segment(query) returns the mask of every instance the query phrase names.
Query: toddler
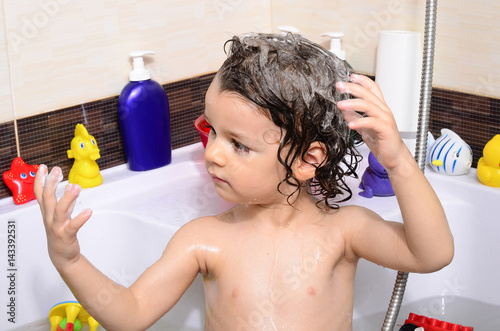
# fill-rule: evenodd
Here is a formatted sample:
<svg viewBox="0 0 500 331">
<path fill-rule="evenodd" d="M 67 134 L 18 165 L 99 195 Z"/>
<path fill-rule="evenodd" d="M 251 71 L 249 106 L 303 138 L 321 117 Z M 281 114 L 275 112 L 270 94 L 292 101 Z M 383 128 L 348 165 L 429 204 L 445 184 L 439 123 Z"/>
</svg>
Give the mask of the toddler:
<svg viewBox="0 0 500 331">
<path fill-rule="evenodd" d="M 352 330 L 353 290 L 357 261 L 363 258 L 388 268 L 423 273 L 436 271 L 450 263 L 454 250 L 453 239 L 442 207 L 433 190 L 401 139 L 393 116 L 376 84 L 365 76 L 354 74 L 343 61 L 321 47 L 298 35 L 249 34 L 229 40 L 228 57 L 216 75 L 206 94 L 205 116 L 210 125 L 210 133 L 205 153 L 206 168 L 220 197 L 237 205 L 222 214 L 196 219 L 184 225 L 168 243 L 160 259 L 143 273 L 129 289 L 114 283 L 93 266 L 80 252 L 76 233 L 92 215 L 89 209 L 72 218 L 71 214 L 81 188 L 77 185 L 68 185 L 58 202 L 55 192 L 62 170 L 56 166 L 48 175 L 47 167 L 42 165 L 36 176 L 35 191 L 45 223 L 50 258 L 63 279 L 86 310 L 108 330 L 145 330 L 173 307 L 199 273 L 203 276 L 205 295 L 205 330 Z M 352 141 L 350 130 L 356 130 L 388 173 L 402 213 L 404 223 L 385 221 L 374 212 L 358 206 L 339 206 L 338 202 L 349 198 L 351 194 L 344 178 L 354 174 L 359 158 Z M 95 300 L 104 289 L 114 295 L 104 304 Z"/>
</svg>

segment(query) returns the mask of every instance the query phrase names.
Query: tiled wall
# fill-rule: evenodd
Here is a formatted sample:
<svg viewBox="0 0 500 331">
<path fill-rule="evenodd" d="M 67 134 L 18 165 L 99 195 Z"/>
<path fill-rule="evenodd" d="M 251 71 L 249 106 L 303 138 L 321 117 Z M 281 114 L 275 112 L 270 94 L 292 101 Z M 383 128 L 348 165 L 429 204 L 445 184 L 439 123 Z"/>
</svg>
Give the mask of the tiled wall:
<svg viewBox="0 0 500 331">
<path fill-rule="evenodd" d="M 151 71 L 153 79 L 162 84 L 212 72 L 218 69 L 225 58 L 223 43 L 233 35 L 253 31 L 271 31 L 270 0 L 94 0 L 90 1 L 62 0 L 0 0 L 0 123 L 27 117 L 118 94 L 128 81 L 128 74 L 131 68 L 130 52 L 137 50 L 156 50 L 156 56 L 146 58 L 146 67 Z"/>
<path fill-rule="evenodd" d="M 10 165 L 13 160 L 17 155 L 16 140 L 15 133 L 15 129 L 14 122 L 10 122 L 6 123 L 0 124 L 0 174 L 2 174 L 10 169 Z M 12 195 L 2 179 L 0 182 L 0 198 L 3 198 Z"/>
<path fill-rule="evenodd" d="M 440 136 L 440 130 L 443 128 L 449 128 L 461 136 L 461 138 L 469 144 L 473 152 L 473 167 L 477 167 L 477 161 L 481 157 L 484 146 L 493 136 L 500 133 L 500 99 L 492 98 L 443 89 L 434 88 L 432 96 L 431 109 L 430 130 L 436 138 Z"/>
<path fill-rule="evenodd" d="M 233 35 L 251 31 L 276 32 L 279 25 L 294 25 L 307 37 L 328 47 L 328 39 L 319 35 L 324 31 L 344 31 L 343 44 L 347 54 L 347 59 L 359 72 L 374 74 L 379 31 L 388 29 L 424 31 L 425 1 L 415 0 L 392 0 L 384 1 L 362 0 L 208 0 L 204 1 L 190 0 L 94 0 L 90 1 L 60 0 L 0 0 L 0 123 L 11 121 L 117 94 L 127 82 L 127 75 L 131 65 L 128 52 L 140 49 L 153 49 L 158 53 L 146 63 L 155 80 L 162 84 L 218 70 L 225 56 L 221 45 Z M 500 98 L 500 29 L 500 1 L 438 0 L 438 7 L 434 84 L 439 87 Z"/>
<path fill-rule="evenodd" d="M 328 38 L 320 37 L 321 33 L 331 31 L 341 31 L 345 34 L 342 40 L 347 59 L 356 70 L 370 74 L 375 74 L 377 44 L 380 30 L 409 30 L 424 33 L 424 26 L 426 1 L 416 0 L 390 0 L 384 1 L 362 0 L 334 0 L 330 1 L 316 0 L 305 1 L 297 0 L 272 0 L 273 28 L 283 24 L 291 24 L 298 28 L 309 38 L 325 47 L 329 46 Z M 496 0 L 471 1 L 467 0 L 437 0 L 436 50 L 433 80 L 434 86 L 475 94 L 486 95 L 500 98 L 500 28 L 500 1 Z"/>
<path fill-rule="evenodd" d="M 74 133 L 76 124 L 81 123 L 85 125 L 90 134 L 96 138 L 100 152 L 101 158 L 97 162 L 101 170 L 121 164 L 126 162 L 118 125 L 117 110 L 118 95 L 112 97 L 25 118 L 17 121 L 17 129 L 19 137 L 20 156 L 29 164 L 45 164 L 50 167 L 55 166 L 61 166 L 65 180 L 74 161 L 66 156 Z M 193 125 L 194 120 L 203 112 L 204 96 L 213 77 L 213 73 L 164 85 L 169 101 L 171 113 L 171 132 L 173 149 L 199 141 L 199 136 Z M 0 124 L 0 174 L 10 169 L 11 162 L 17 155 L 14 122 Z M 11 193 L 2 180 L 0 186 L 0 198 L 9 197 Z"/>
<path fill-rule="evenodd" d="M 157 51 L 157 56 L 146 60 L 146 65 L 152 72 L 153 78 L 161 83 L 185 80 L 167 85 L 172 106 L 172 125 L 174 144 L 179 145 L 197 139 L 190 123 L 205 85 L 203 74 L 217 69 L 225 58 L 222 46 L 229 37 L 250 31 L 277 32 L 280 25 L 295 25 L 307 37 L 327 47 L 330 42 L 320 33 L 330 31 L 344 31 L 343 46 L 347 53 L 347 59 L 359 72 L 374 74 L 379 31 L 387 29 L 424 31 L 425 1 L 411 0 L 374 1 L 370 0 L 310 0 L 215 0 L 201 1 L 131 0 L 123 1 L 105 0 L 83 1 L 41 0 L 0 0 L 0 172 L 6 171 L 17 154 L 16 131 L 19 136 L 19 152 L 28 162 L 58 164 L 67 169 L 72 162 L 64 157 L 76 122 L 88 123 L 90 132 L 96 136 L 103 151 L 99 161 L 104 168 L 124 161 L 116 124 L 116 97 L 107 97 L 117 94 L 126 83 L 131 62 L 127 55 L 131 50 L 152 49 Z M 434 93 L 431 129 L 438 136 L 440 127 L 450 127 L 460 133 L 473 148 L 476 161 L 485 142 L 499 131 L 499 101 L 482 95 L 500 98 L 500 29 L 500 1 L 439 0 L 437 20 L 436 51 L 434 71 L 434 85 L 440 87 Z M 0 180 L 0 198 L 10 195 L 8 190 Z M 185 77 L 200 76 L 191 81 Z M 450 90 L 464 91 L 475 95 L 456 92 Z"/>
<path fill-rule="evenodd" d="M 77 123 L 83 123 L 96 139 L 101 151 L 101 157 L 97 162 L 102 170 L 126 162 L 120 138 L 117 115 L 117 96 L 108 98 L 22 119 L 17 122 L 21 157 L 29 164 L 45 163 L 50 167 L 57 165 L 61 166 L 66 179 L 73 161 L 67 158 L 66 152 L 74 135 L 74 129 Z M 496 134 L 500 134 L 500 100 L 442 89 L 434 88 L 432 97 L 430 129 L 436 137 L 440 135 L 440 128 L 450 128 L 459 134 L 472 147 L 474 155 L 474 167 L 481 155 L 485 143 Z M 176 148 L 199 141 L 199 136 L 193 125 L 194 120 L 202 113 L 205 93 L 214 76 L 213 73 L 164 85 L 170 102 L 171 117 L 172 145 Z M 0 173 L 7 171 L 13 158 L 17 157 L 14 122 L 0 124 Z M 0 185 L 0 198 L 8 197 L 11 193 L 2 181 Z"/>
</svg>

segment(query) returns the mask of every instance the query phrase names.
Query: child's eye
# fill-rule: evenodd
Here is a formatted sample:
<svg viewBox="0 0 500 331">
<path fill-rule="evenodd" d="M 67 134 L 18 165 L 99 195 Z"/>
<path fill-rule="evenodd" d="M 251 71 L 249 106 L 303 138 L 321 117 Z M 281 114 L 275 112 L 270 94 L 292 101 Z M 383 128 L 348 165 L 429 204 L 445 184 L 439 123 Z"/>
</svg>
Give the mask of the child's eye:
<svg viewBox="0 0 500 331">
<path fill-rule="evenodd" d="M 241 152 L 249 153 L 249 148 L 243 145 L 237 141 L 233 139 L 232 142 L 233 145 L 236 151 Z"/>
</svg>

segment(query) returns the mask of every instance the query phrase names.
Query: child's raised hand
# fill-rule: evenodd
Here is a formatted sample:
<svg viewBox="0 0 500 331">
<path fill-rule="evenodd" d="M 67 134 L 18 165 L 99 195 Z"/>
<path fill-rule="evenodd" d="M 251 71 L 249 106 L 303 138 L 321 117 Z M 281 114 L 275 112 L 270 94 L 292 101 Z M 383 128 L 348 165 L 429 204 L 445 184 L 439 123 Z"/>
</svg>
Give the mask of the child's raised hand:
<svg viewBox="0 0 500 331">
<path fill-rule="evenodd" d="M 90 210 L 85 210 L 73 219 L 70 218 L 77 199 L 81 190 L 80 186 L 68 184 L 63 195 L 58 202 L 56 194 L 57 185 L 62 181 L 62 170 L 58 167 L 54 167 L 50 173 L 45 165 L 41 165 L 36 175 L 34 186 L 34 191 L 41 210 L 47 237 L 49 255 L 56 269 L 61 270 L 72 263 L 76 262 L 80 257 L 80 247 L 76 236 L 78 231 L 81 227 L 90 217 L 92 213 Z"/>
<path fill-rule="evenodd" d="M 379 162 L 385 167 L 388 172 L 400 166 L 400 156 L 405 155 L 403 152 L 406 148 L 401 138 L 393 115 L 385 101 L 378 85 L 366 76 L 353 74 L 351 78 L 352 83 L 346 82 L 339 82 L 336 86 L 339 92 L 351 94 L 354 98 L 347 100 L 340 101 L 336 104 L 342 112 L 350 128 L 360 133 L 364 141 L 376 157 Z M 366 113 L 365 118 L 355 112 Z"/>
</svg>

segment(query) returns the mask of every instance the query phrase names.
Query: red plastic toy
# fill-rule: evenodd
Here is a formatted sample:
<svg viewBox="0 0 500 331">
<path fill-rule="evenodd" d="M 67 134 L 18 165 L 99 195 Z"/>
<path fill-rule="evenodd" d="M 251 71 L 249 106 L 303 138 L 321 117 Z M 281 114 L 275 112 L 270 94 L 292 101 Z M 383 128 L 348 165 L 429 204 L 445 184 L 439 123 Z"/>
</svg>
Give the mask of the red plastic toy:
<svg viewBox="0 0 500 331">
<path fill-rule="evenodd" d="M 429 318 L 425 316 L 412 313 L 410 313 L 408 318 L 405 322 L 405 324 L 411 323 L 420 327 L 423 327 L 425 331 L 473 331 L 474 329 L 473 327 L 465 326 L 460 325 L 438 320 L 433 318 Z"/>
<path fill-rule="evenodd" d="M 204 147 L 206 147 L 210 130 L 208 123 L 205 119 L 204 114 L 203 114 L 197 118 L 194 123 L 195 127 L 198 131 L 199 132 L 201 141 Z"/>
<path fill-rule="evenodd" d="M 2 178 L 13 194 L 14 203 L 18 205 L 23 204 L 36 198 L 34 192 L 34 183 L 35 175 L 39 168 L 39 165 L 27 165 L 20 157 L 16 157 L 12 162 L 10 170 L 3 173 Z"/>
</svg>

